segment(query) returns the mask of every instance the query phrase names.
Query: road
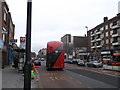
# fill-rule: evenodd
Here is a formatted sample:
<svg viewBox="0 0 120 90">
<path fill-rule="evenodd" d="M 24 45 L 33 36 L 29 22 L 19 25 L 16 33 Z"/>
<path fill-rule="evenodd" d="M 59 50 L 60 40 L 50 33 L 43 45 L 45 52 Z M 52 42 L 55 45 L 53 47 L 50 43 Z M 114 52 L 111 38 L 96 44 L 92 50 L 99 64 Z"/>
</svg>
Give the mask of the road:
<svg viewBox="0 0 120 90">
<path fill-rule="evenodd" d="M 40 68 L 37 68 L 38 75 L 39 81 L 39 88 L 85 88 L 90 89 L 90 90 L 94 88 L 94 89 L 97 88 L 104 88 L 108 89 L 113 88 L 113 89 L 118 88 L 119 81 L 117 80 L 119 80 L 118 75 L 118 73 L 113 71 L 106 71 L 102 69 L 86 67 L 82 66 L 78 66 L 73 64 L 65 64 L 65 68 L 62 70 L 57 70 L 47 71 L 45 65 L 45 61 L 42 61 L 42 64 Z"/>
</svg>

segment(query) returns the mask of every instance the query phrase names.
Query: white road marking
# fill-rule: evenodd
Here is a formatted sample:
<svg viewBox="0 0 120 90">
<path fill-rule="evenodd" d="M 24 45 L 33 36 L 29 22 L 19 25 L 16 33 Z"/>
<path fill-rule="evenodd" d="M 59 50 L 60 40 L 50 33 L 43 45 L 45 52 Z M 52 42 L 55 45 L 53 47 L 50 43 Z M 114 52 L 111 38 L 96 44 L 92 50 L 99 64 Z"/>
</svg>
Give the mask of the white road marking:
<svg viewBox="0 0 120 90">
<path fill-rule="evenodd" d="M 55 78 L 56 80 L 60 80 L 56 77 Z"/>
<path fill-rule="evenodd" d="M 54 80 L 53 77 L 50 77 L 51 80 Z"/>
</svg>

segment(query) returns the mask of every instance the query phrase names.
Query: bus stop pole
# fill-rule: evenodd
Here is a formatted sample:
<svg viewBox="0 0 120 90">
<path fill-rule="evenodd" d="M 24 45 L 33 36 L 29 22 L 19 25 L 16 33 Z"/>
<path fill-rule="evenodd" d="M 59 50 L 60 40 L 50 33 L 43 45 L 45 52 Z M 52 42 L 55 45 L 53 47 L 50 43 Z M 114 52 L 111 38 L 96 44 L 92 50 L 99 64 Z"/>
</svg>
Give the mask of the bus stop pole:
<svg viewBox="0 0 120 90">
<path fill-rule="evenodd" d="M 27 3 L 27 21 L 26 34 L 26 58 L 24 70 L 24 90 L 31 90 L 31 54 L 30 56 L 31 52 L 31 19 L 32 5 L 32 0 L 28 0 Z"/>
</svg>

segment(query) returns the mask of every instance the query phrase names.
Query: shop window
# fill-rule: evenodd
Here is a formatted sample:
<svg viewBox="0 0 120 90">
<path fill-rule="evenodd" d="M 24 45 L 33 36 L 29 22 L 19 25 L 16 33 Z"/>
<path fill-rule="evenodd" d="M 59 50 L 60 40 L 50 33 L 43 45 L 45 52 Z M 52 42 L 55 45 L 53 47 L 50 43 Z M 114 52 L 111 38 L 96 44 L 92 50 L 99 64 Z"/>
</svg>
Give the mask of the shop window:
<svg viewBox="0 0 120 90">
<path fill-rule="evenodd" d="M 113 60 L 116 61 L 120 61 L 120 56 L 113 56 Z"/>
</svg>

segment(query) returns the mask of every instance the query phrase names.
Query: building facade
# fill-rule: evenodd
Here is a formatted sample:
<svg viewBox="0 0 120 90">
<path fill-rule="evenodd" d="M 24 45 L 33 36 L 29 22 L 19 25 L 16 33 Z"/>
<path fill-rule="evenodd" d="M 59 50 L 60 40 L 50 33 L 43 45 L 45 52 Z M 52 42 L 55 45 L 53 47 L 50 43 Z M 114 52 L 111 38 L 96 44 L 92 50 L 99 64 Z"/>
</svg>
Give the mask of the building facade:
<svg viewBox="0 0 120 90">
<path fill-rule="evenodd" d="M 72 56 L 73 49 L 72 45 L 73 45 L 71 42 L 71 34 L 68 34 L 64 35 L 61 39 L 61 40 L 63 43 L 63 45 L 65 53 L 65 58 L 69 58 L 67 57 Z"/>
<path fill-rule="evenodd" d="M 1 57 L 2 56 L 1 60 L 2 64 L 2 68 L 5 68 L 3 67 L 9 64 L 9 59 L 10 61 L 9 56 L 9 45 L 11 45 L 13 44 L 9 41 L 13 39 L 14 39 L 14 33 L 15 25 L 13 24 L 11 15 L 9 11 L 9 8 L 6 2 L 4 1 L 6 0 L 2 0 L 1 2 L 0 0 L 0 39 L 3 43 L 3 47 L 1 49 L 1 55 L 2 53 Z"/>
<path fill-rule="evenodd" d="M 46 48 L 43 48 L 39 50 L 37 57 L 40 58 L 44 58 L 45 60 L 46 56 Z"/>
<path fill-rule="evenodd" d="M 9 23 L 8 36 L 8 41 L 9 39 L 8 44 L 8 64 L 12 64 L 13 60 L 13 56 L 14 50 L 13 51 L 14 47 L 14 44 L 18 41 L 14 39 L 15 25 L 14 26 L 12 19 L 10 11 L 9 13 Z"/>
<path fill-rule="evenodd" d="M 98 25 L 94 28 L 90 30 L 87 32 L 88 36 L 88 51 L 91 51 L 92 53 L 93 59 L 107 61 L 105 62 L 112 60 L 117 60 L 114 58 L 118 57 L 120 61 L 120 50 L 119 52 L 120 48 L 120 14 L 116 14 L 118 15 L 108 20 L 108 17 L 104 17 L 103 21 L 104 22 Z M 117 54 L 114 53 L 117 52 Z M 116 55 L 118 56 L 115 56 Z"/>
<path fill-rule="evenodd" d="M 7 3 L 5 2 L 0 1 L 1 5 L 0 3 L 1 7 L 0 5 L 1 9 L 0 7 L 1 11 L 0 9 L 1 13 L 0 11 L 1 16 L 0 14 L 1 18 L 0 16 L 1 25 L 0 29 L 1 33 L 1 35 L 0 35 L 4 45 L 2 49 L 2 68 L 4 68 L 4 66 L 8 64 L 8 46 L 7 48 L 8 44 L 8 36 L 9 22 L 9 13 L 8 15 L 9 9 Z"/>
<path fill-rule="evenodd" d="M 82 58 L 80 57 L 84 55 L 79 53 L 83 53 L 83 52 L 87 54 L 87 37 L 85 36 L 71 36 L 71 34 L 67 34 L 65 35 L 62 37 L 61 36 L 61 40 L 63 43 L 64 48 L 65 52 L 65 57 L 68 58 Z"/>
</svg>

